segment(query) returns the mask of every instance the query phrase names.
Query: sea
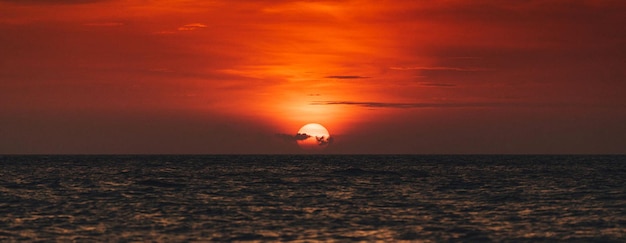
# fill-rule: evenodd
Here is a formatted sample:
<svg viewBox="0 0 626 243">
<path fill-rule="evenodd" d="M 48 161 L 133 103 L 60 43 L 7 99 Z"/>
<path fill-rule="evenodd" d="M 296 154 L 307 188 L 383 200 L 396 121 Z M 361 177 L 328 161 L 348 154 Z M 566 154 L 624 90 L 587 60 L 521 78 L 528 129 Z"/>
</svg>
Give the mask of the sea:
<svg viewBox="0 0 626 243">
<path fill-rule="evenodd" d="M 626 155 L 48 155 L 0 155 L 0 242 L 277 242 L 377 242 L 621 242 L 626 242 Z"/>
</svg>

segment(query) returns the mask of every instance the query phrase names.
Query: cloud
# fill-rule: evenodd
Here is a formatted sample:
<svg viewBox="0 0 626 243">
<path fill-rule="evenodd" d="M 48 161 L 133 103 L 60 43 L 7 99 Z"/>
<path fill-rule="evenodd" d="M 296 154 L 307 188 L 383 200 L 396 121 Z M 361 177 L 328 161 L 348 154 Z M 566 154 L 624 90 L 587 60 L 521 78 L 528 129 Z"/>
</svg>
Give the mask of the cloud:
<svg viewBox="0 0 626 243">
<path fill-rule="evenodd" d="M 277 137 L 288 143 L 294 143 L 300 140 L 304 140 L 308 139 L 313 136 L 304 133 L 297 133 L 296 135 L 284 134 L 276 134 L 276 138 Z M 327 145 L 333 143 L 334 139 L 333 137 L 317 136 L 315 136 L 316 141 L 319 146 L 322 146 Z"/>
<path fill-rule="evenodd" d="M 182 26 L 177 29 L 180 31 L 191 31 L 196 30 L 200 28 L 206 28 L 207 26 L 207 25 L 199 23 L 190 23 L 192 24 L 187 24 Z"/>
<path fill-rule="evenodd" d="M 481 107 L 488 107 L 501 106 L 505 104 L 499 103 L 399 103 L 377 102 L 366 102 L 344 101 L 317 101 L 309 104 L 313 105 L 348 105 L 364 107 L 371 108 L 400 108 L 404 109 L 417 108 L 458 108 Z"/>
<path fill-rule="evenodd" d="M 332 79 L 360 79 L 371 78 L 369 77 L 364 76 L 348 75 L 333 75 L 331 76 L 327 76 L 323 78 Z"/>
<path fill-rule="evenodd" d="M 297 133 L 294 137 L 295 140 L 304 140 L 312 136 L 305 134 L 307 133 Z"/>
<path fill-rule="evenodd" d="M 414 66 L 412 67 L 390 67 L 390 69 L 395 70 L 405 71 L 410 70 L 434 71 L 448 71 L 469 72 L 474 72 L 489 71 L 492 69 L 478 68 L 461 68 L 457 67 L 439 66 L 434 66 L 430 67 L 424 66 Z"/>
<path fill-rule="evenodd" d="M 458 85 L 446 83 L 421 83 L 421 86 L 434 87 L 454 87 Z"/>
<path fill-rule="evenodd" d="M 325 138 L 324 136 L 318 137 L 317 136 L 315 137 L 319 146 L 323 146 L 329 144 L 331 144 L 334 140 L 334 138 L 332 137 Z"/>
<path fill-rule="evenodd" d="M 295 142 L 299 140 L 303 140 L 307 139 L 312 136 L 305 134 L 307 133 L 297 133 L 296 135 L 284 134 L 276 134 L 276 136 L 286 142 Z"/>
<path fill-rule="evenodd" d="M 158 32 L 154 32 L 154 34 L 161 35 L 171 35 L 176 33 L 178 32 L 172 31 L 156 31 Z"/>
</svg>

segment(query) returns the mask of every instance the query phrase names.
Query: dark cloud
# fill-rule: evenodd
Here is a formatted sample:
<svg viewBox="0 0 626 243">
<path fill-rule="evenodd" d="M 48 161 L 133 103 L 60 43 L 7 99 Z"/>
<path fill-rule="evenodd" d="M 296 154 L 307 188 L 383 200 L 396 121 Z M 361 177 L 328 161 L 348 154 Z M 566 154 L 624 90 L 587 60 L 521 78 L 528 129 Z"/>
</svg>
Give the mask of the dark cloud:
<svg viewBox="0 0 626 243">
<path fill-rule="evenodd" d="M 332 137 L 325 138 L 324 136 L 318 137 L 316 135 L 315 139 L 316 138 L 318 145 L 323 146 L 329 144 L 331 144 L 333 142 L 334 138 Z"/>
<path fill-rule="evenodd" d="M 299 140 L 304 140 L 312 136 L 305 134 L 307 133 L 297 133 L 296 135 L 286 134 L 276 134 L 276 136 L 284 141 L 289 142 L 295 142 Z"/>
<path fill-rule="evenodd" d="M 348 75 L 333 75 L 331 76 L 327 76 L 324 78 L 333 79 L 360 79 L 371 78 L 369 77 L 364 76 Z"/>
<path fill-rule="evenodd" d="M 311 137 L 312 136 L 305 133 L 297 133 L 296 135 L 286 134 L 276 134 L 276 138 L 277 137 L 288 143 L 294 143 L 300 140 L 305 140 Z M 334 141 L 334 138 L 329 136 L 330 137 L 320 136 L 316 136 L 314 137 L 316 140 L 318 145 L 320 146 L 324 146 L 330 144 Z"/>
<path fill-rule="evenodd" d="M 466 68 L 458 67 L 438 66 L 434 66 L 430 67 L 426 66 L 416 66 L 414 67 L 390 67 L 390 69 L 395 70 L 399 70 L 403 71 L 410 70 L 431 71 L 446 71 L 467 72 L 476 72 L 487 71 L 491 71 L 491 69 L 481 68 Z"/>
<path fill-rule="evenodd" d="M 411 108 L 458 108 L 481 107 L 487 107 L 502 106 L 506 104 L 500 103 L 399 103 L 377 102 L 365 102 L 343 101 L 318 101 L 310 104 L 314 105 L 348 105 L 365 107 L 372 108 L 402 108 L 406 109 Z"/>
<path fill-rule="evenodd" d="M 436 87 L 454 87 L 458 85 L 446 83 L 421 83 L 421 86 Z"/>
<path fill-rule="evenodd" d="M 311 136 L 309 135 L 308 135 L 305 133 L 297 133 L 294 137 L 295 140 L 305 140 Z"/>
<path fill-rule="evenodd" d="M 422 108 L 511 108 L 515 107 L 532 108 L 561 108 L 584 107 L 602 107 L 625 108 L 626 106 L 617 104 L 608 106 L 606 105 L 593 105 L 580 103 L 562 102 L 519 102 L 513 101 L 491 102 L 460 102 L 438 103 L 401 103 L 379 102 L 366 102 L 344 101 L 315 101 L 310 103 L 310 105 L 347 105 L 364 107 L 369 108 L 397 108 L 401 109 Z"/>
</svg>

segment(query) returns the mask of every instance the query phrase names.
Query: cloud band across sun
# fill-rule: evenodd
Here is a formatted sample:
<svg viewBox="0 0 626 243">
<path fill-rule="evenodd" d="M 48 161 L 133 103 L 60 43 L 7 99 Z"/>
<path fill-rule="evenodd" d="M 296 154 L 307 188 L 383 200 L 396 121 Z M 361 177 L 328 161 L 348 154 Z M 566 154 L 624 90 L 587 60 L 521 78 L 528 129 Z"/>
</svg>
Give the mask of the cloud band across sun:
<svg viewBox="0 0 626 243">
<path fill-rule="evenodd" d="M 470 102 L 448 103 L 404 103 L 382 102 L 367 102 L 345 101 L 317 101 L 309 103 L 312 105 L 343 105 L 364 107 L 371 108 L 397 108 L 401 109 L 422 108 L 469 108 L 492 107 L 504 107 L 509 106 L 513 107 L 526 106 L 530 106 L 529 104 L 511 103 L 507 103 L 485 102 L 481 103 L 477 102 L 476 103 Z"/>
</svg>

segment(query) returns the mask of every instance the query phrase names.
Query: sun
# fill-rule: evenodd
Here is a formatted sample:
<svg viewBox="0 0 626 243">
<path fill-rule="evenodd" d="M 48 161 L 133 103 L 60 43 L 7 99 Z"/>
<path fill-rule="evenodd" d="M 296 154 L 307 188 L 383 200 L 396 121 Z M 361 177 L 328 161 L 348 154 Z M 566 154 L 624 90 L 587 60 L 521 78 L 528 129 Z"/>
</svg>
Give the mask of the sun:
<svg viewBox="0 0 626 243">
<path fill-rule="evenodd" d="M 326 148 L 332 141 L 330 134 L 327 129 L 323 126 L 317 123 L 309 123 L 300 128 L 296 137 L 298 145 L 303 149 L 308 150 L 320 150 Z"/>
</svg>

